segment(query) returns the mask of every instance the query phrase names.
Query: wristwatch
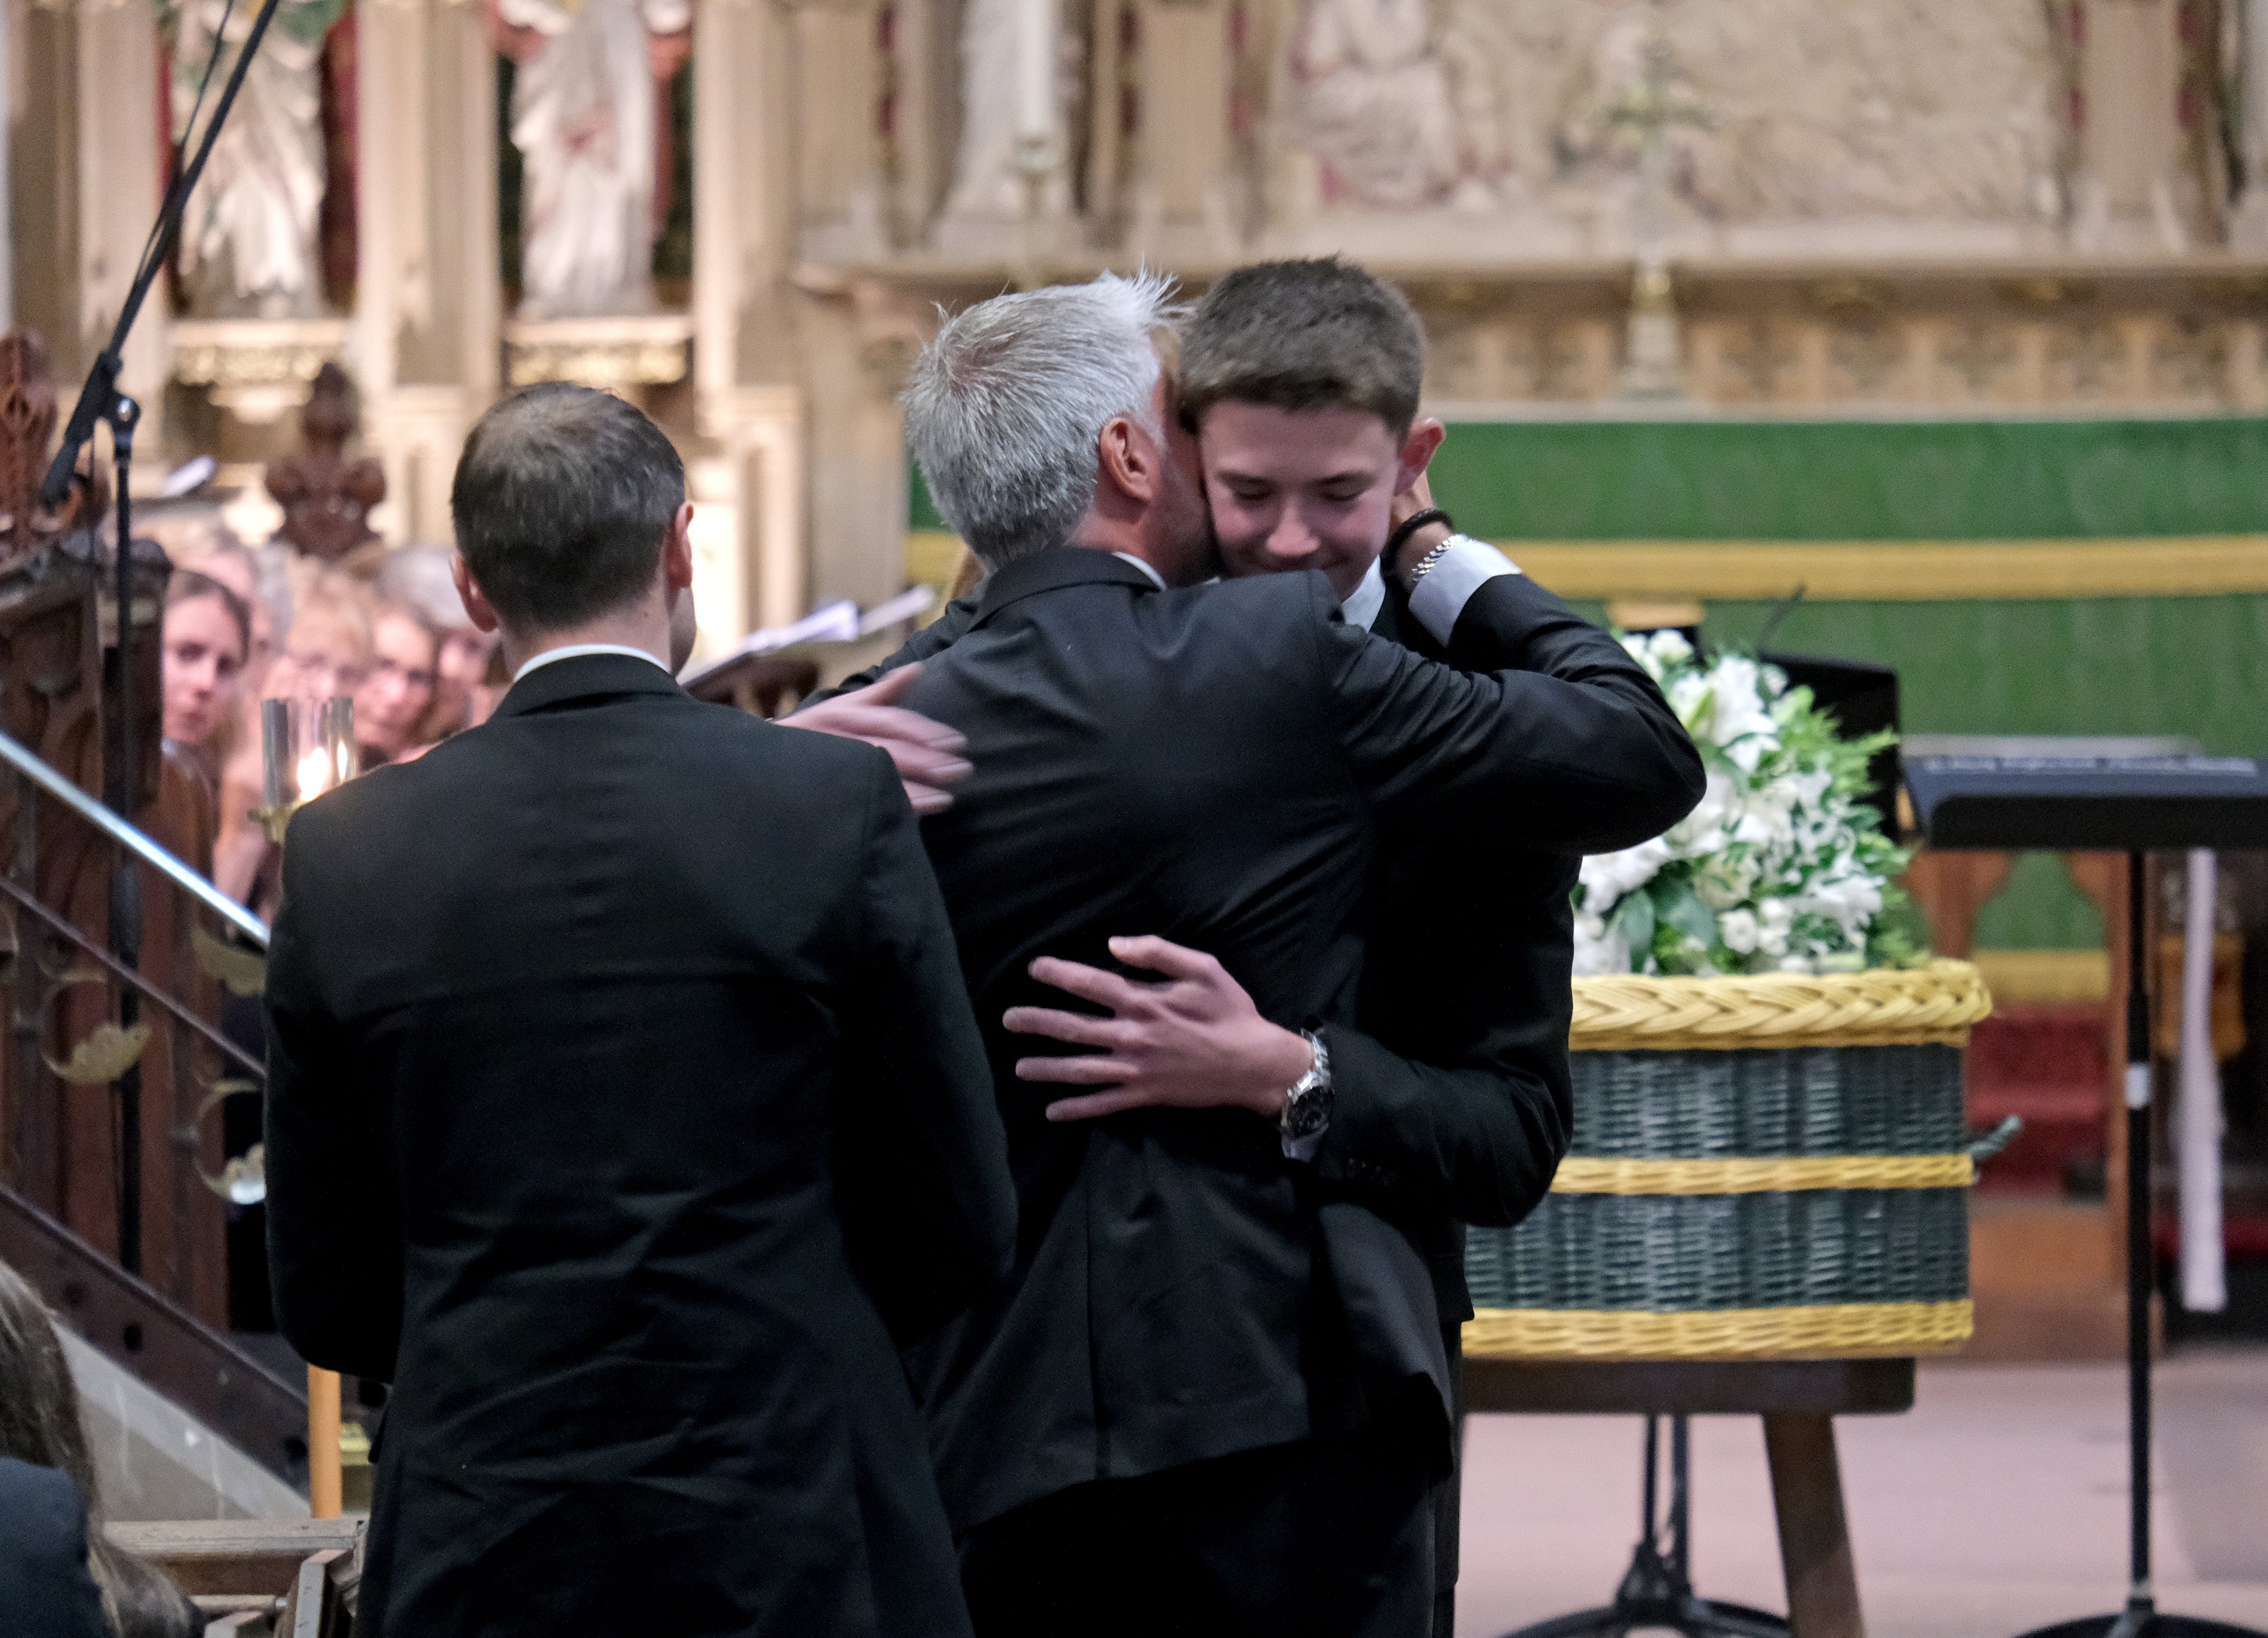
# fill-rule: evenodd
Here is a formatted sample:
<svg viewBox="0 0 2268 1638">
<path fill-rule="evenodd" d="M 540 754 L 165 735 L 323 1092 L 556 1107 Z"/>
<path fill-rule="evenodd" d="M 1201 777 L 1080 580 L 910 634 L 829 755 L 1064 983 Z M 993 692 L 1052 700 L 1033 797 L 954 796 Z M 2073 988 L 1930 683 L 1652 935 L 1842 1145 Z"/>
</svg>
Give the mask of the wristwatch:
<svg viewBox="0 0 2268 1638">
<path fill-rule="evenodd" d="M 1278 1117 L 1279 1130 L 1285 1140 L 1297 1141 L 1316 1136 L 1329 1125 L 1333 1105 L 1333 1084 L 1329 1052 L 1323 1041 L 1314 1031 L 1302 1029 L 1301 1036 L 1310 1046 L 1314 1059 L 1310 1069 L 1287 1090 L 1285 1104 Z"/>
</svg>

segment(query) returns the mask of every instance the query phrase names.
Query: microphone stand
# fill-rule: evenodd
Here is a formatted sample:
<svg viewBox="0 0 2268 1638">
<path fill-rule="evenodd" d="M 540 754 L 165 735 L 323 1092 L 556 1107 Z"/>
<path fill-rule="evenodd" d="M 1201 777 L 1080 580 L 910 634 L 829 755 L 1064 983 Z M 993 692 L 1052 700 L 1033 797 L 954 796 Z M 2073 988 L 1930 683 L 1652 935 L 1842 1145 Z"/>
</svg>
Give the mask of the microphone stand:
<svg viewBox="0 0 2268 1638">
<path fill-rule="evenodd" d="M 66 499 L 79 456 L 91 442 L 98 421 L 111 428 L 116 499 L 114 584 L 115 611 L 114 742 L 106 759 L 105 802 L 130 824 L 139 784 L 134 712 L 133 576 L 130 474 L 134 431 L 142 413 L 135 399 L 118 389 L 124 345 L 151 289 L 167 264 L 186 207 L 280 1 L 263 0 L 191 161 L 179 172 L 163 202 L 137 273 L 123 303 L 108 343 L 94 360 L 41 488 L 41 501 L 52 510 Z M 138 1277 L 142 1266 L 140 1079 L 138 1065 L 125 1069 L 116 1080 L 119 1132 L 118 1260 L 122 1269 Z M 112 954 L 127 970 L 138 970 L 142 930 L 138 867 L 122 852 L 114 863 L 109 892 L 108 931 Z M 120 1026 L 131 1031 L 138 1019 L 138 998 L 129 987 L 121 987 Z"/>
</svg>

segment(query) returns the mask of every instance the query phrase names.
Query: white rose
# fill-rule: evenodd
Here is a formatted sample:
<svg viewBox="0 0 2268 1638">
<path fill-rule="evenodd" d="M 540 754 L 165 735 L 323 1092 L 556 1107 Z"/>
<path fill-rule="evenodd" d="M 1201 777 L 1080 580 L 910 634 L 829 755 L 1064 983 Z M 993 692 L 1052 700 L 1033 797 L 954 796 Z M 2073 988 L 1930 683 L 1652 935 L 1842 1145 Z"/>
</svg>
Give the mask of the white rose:
<svg viewBox="0 0 2268 1638">
<path fill-rule="evenodd" d="M 1698 866 L 1692 881 L 1697 894 L 1709 907 L 1723 912 L 1741 904 L 1752 893 L 1760 868 L 1752 857 L 1719 852 Z"/>
<path fill-rule="evenodd" d="M 1734 909 L 1725 913 L 1719 919 L 1719 936 L 1726 947 L 1738 953 L 1748 954 L 1756 950 L 1762 931 L 1756 916 L 1747 909 Z"/>
<path fill-rule="evenodd" d="M 1657 838 L 1616 853 L 1588 856 L 1582 860 L 1579 878 L 1585 887 L 1586 905 L 1598 905 L 1602 910 L 1650 882 L 1672 858 L 1671 848 L 1662 839 Z"/>
</svg>

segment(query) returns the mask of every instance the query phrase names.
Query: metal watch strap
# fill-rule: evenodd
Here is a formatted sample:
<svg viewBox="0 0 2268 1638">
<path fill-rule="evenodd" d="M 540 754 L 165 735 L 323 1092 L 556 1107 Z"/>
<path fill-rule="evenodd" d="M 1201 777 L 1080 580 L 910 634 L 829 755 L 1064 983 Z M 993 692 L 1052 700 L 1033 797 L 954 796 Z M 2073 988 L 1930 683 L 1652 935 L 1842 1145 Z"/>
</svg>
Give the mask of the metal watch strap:
<svg viewBox="0 0 2268 1638">
<path fill-rule="evenodd" d="M 1309 1069 L 1286 1091 L 1286 1101 L 1278 1117 L 1279 1130 L 1285 1137 L 1295 1140 L 1313 1135 L 1329 1120 L 1332 1083 L 1329 1054 L 1326 1044 L 1315 1031 L 1304 1029 L 1299 1032 L 1310 1046 L 1313 1060 Z"/>
</svg>

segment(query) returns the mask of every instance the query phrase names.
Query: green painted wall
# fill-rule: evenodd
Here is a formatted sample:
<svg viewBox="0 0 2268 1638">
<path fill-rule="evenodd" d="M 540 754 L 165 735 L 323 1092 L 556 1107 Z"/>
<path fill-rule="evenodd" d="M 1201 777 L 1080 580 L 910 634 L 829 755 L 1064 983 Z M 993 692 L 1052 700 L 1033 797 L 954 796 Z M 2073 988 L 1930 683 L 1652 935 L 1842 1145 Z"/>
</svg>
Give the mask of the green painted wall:
<svg viewBox="0 0 2268 1638">
<path fill-rule="evenodd" d="M 1489 539 L 1939 540 L 2242 533 L 2268 531 L 2268 418 L 2214 417 L 2138 421 L 1488 422 L 1454 424 L 1432 468 L 1434 493 L 1466 532 Z"/>
<path fill-rule="evenodd" d="M 938 510 L 927 488 L 918 462 L 912 459 L 909 452 L 908 461 L 909 475 L 909 528 L 914 530 L 943 530 L 950 527 Z"/>
<path fill-rule="evenodd" d="M 1874 661 L 1898 669 L 1904 726 L 1909 731 L 1970 734 L 2187 734 L 2219 754 L 2268 754 L 2268 596 L 1953 602 L 1881 602 L 1799 605 L 1771 639 L 1778 650 Z M 1751 645 L 1772 605 L 1721 601 L 1707 606 L 1705 633 L 1718 646 Z"/>
</svg>

